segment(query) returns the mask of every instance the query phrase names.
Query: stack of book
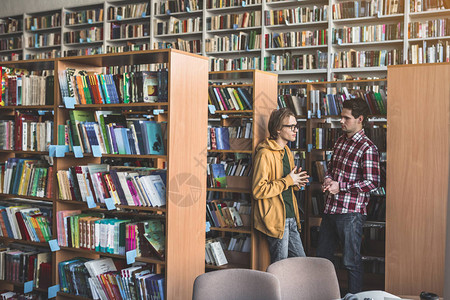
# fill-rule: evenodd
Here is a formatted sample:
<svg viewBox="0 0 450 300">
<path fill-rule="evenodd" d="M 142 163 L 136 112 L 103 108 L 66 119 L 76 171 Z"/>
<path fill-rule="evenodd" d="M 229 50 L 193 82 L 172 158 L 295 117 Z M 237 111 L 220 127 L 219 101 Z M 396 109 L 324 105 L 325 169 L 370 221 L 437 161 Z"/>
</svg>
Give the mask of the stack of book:
<svg viewBox="0 0 450 300">
<path fill-rule="evenodd" d="M 250 225 L 249 219 L 251 207 L 250 205 L 241 205 L 241 202 L 211 200 L 207 200 L 206 206 L 207 212 L 207 221 L 209 221 L 212 226 L 217 227 L 227 228 L 241 227 L 246 225 Z M 244 224 L 244 220 L 246 224 Z"/>
<path fill-rule="evenodd" d="M 115 167 L 111 168 L 109 164 L 91 164 L 72 167 L 67 170 L 58 170 L 57 176 L 59 187 L 59 193 L 60 199 L 67 200 L 73 200 L 87 202 L 91 200 L 95 203 L 105 203 L 107 198 L 112 198 L 115 204 L 123 205 L 157 207 L 165 206 L 166 202 L 166 175 L 165 170 L 150 168 Z"/>
</svg>

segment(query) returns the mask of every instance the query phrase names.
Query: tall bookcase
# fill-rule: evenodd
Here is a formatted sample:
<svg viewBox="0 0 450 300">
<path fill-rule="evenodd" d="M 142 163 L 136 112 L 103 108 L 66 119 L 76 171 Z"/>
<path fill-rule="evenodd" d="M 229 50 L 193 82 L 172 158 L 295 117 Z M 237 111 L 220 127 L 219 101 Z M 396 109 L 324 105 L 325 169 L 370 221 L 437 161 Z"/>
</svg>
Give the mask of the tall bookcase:
<svg viewBox="0 0 450 300">
<path fill-rule="evenodd" d="M 76 158 L 74 153 L 65 153 L 63 157 L 53 157 L 53 198 L 26 197 L 1 194 L 0 199 L 22 198 L 53 203 L 53 238 L 56 238 L 56 212 L 63 210 L 78 210 L 105 213 L 111 213 L 102 205 L 89 209 L 87 203 L 59 198 L 58 185 L 56 171 L 79 165 L 101 162 L 103 158 L 126 158 L 152 161 L 153 166 L 166 170 L 166 205 L 162 207 L 150 207 L 117 205 L 113 213 L 137 220 L 139 216 L 155 216 L 165 223 L 165 248 L 164 259 L 153 257 L 136 257 L 137 261 L 156 265 L 156 273 L 165 274 L 165 299 L 186 299 L 191 297 L 194 279 L 204 271 L 204 255 L 205 209 L 206 185 L 204 179 L 204 174 L 206 167 L 206 158 L 203 153 L 206 147 L 206 136 L 197 134 L 207 128 L 207 94 L 208 66 L 206 58 L 171 49 L 139 52 L 30 61 L 9 62 L 0 64 L 7 67 L 34 70 L 50 69 L 55 71 L 54 106 L 9 106 L 0 108 L 0 112 L 8 114 L 17 110 L 53 111 L 54 130 L 55 134 L 52 144 L 56 145 L 58 125 L 65 124 L 69 114 L 69 110 L 62 99 L 56 74 L 69 67 L 75 69 L 101 73 L 105 67 L 120 67 L 147 64 L 165 64 L 168 70 L 168 98 L 167 102 L 115 104 L 95 104 L 75 105 L 75 109 L 91 111 L 102 110 L 120 110 L 124 114 L 152 115 L 157 122 L 167 122 L 167 143 L 164 155 L 124 155 L 104 154 L 101 158 L 85 153 L 82 158 Z M 118 255 L 77 248 L 60 246 L 60 250 L 52 252 L 53 273 L 49 274 L 53 285 L 59 284 L 58 263 L 76 257 L 84 257 L 94 259 L 102 257 L 111 257 L 121 265 L 126 265 L 127 260 L 125 255 Z M 48 151 L 43 153 L 31 151 L 1 151 L 2 158 L 38 155 L 49 155 Z M 37 243 L 0 237 L 3 242 L 14 242 L 48 247 L 49 243 Z M 57 299 L 68 299 L 70 295 L 58 291 Z M 12 290 L 13 282 L 1 282 L 2 286 Z"/>
<path fill-rule="evenodd" d="M 450 88 L 449 84 L 450 74 L 450 63 L 419 66 L 405 66 L 388 68 L 389 100 L 390 105 L 388 109 L 388 161 L 389 165 L 387 181 L 388 200 L 387 204 L 386 261 L 386 290 L 392 293 L 402 295 L 417 295 L 422 291 L 431 291 L 443 297 L 445 262 L 449 255 L 445 251 L 446 239 L 447 210 L 449 167 L 449 110 Z"/>
<path fill-rule="evenodd" d="M 307 255 L 311 257 L 315 255 L 318 238 L 318 231 L 324 206 L 323 202 L 325 197 L 321 190 L 321 182 L 317 162 L 327 162 L 331 157 L 333 145 L 340 134 L 340 116 L 326 111 L 326 106 L 331 104 L 330 100 L 327 95 L 345 95 L 344 90 L 353 95 L 360 91 L 373 91 L 386 90 L 386 79 L 339 81 L 307 83 L 282 83 L 278 84 L 279 92 L 279 106 L 288 106 L 295 112 L 290 101 L 298 101 L 299 113 L 296 117 L 300 125 L 298 138 L 303 140 L 292 144 L 291 148 L 299 162 L 312 178 L 304 191 L 299 191 L 298 197 L 302 223 L 302 239 Z M 383 206 L 386 202 L 385 193 L 381 192 L 371 196 L 368 212 L 369 217 L 364 226 L 364 238 L 362 248 L 363 263 L 365 264 L 365 289 L 384 289 L 384 234 L 386 226 L 383 215 Z M 369 129 L 365 132 L 378 145 L 384 167 L 386 151 L 385 146 L 386 114 L 371 114 L 369 118 Z M 345 289 L 347 285 L 346 273 L 341 264 L 336 263 L 337 271 L 341 287 Z M 298 97 L 288 101 L 282 96 L 287 94 Z M 337 249 L 336 261 L 340 261 L 341 250 Z M 371 137 L 375 131 L 377 136 Z M 318 115 L 318 110 L 322 111 Z"/>
<path fill-rule="evenodd" d="M 253 156 L 257 145 L 268 136 L 267 126 L 269 117 L 272 110 L 276 109 L 277 75 L 266 72 L 255 70 L 237 71 L 210 72 L 209 75 L 210 86 L 218 88 L 236 88 L 252 89 L 252 110 L 210 110 L 209 116 L 210 120 L 214 119 L 221 126 L 236 126 L 236 121 L 239 125 L 244 119 L 252 123 L 252 137 L 250 142 L 245 149 L 231 146 L 231 150 L 208 150 L 208 154 L 219 154 L 224 158 L 229 157 L 237 153 L 242 153 Z M 250 214 L 250 226 L 242 228 L 240 227 L 230 228 L 212 227 L 211 230 L 217 232 L 220 236 L 224 236 L 234 234 L 243 234 L 251 237 L 251 244 L 249 256 L 237 253 L 228 253 L 229 264 L 219 267 L 211 265 L 206 265 L 206 269 L 210 269 L 240 267 L 263 270 L 270 264 L 270 259 L 267 246 L 265 243 L 265 238 L 253 228 L 252 216 Z M 228 186 L 225 188 L 207 188 L 208 192 L 220 192 L 219 199 L 213 200 L 224 200 L 225 193 L 245 193 L 251 200 L 251 175 L 247 178 L 237 176 L 227 177 Z M 252 209 L 254 205 L 251 201 Z"/>
</svg>

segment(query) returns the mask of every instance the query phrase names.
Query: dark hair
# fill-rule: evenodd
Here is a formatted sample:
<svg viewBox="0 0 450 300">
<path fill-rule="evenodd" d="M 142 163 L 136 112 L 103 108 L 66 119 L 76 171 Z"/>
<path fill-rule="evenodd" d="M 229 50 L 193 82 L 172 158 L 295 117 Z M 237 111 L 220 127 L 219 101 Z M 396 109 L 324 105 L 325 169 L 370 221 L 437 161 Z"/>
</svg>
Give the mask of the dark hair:
<svg viewBox="0 0 450 300">
<path fill-rule="evenodd" d="M 359 116 L 363 116 L 363 127 L 365 127 L 367 123 L 367 116 L 369 112 L 369 108 L 366 102 L 361 98 L 352 98 L 354 99 L 347 100 L 343 102 L 343 108 L 345 108 L 351 110 L 351 113 L 354 118 L 358 118 Z"/>
<path fill-rule="evenodd" d="M 282 129 L 283 124 L 282 123 L 284 119 L 289 117 L 291 116 L 295 117 L 295 114 L 288 108 L 280 108 L 282 109 L 273 110 L 270 116 L 268 124 L 268 128 L 270 136 L 270 139 L 276 139 L 278 136 L 278 131 Z"/>
</svg>

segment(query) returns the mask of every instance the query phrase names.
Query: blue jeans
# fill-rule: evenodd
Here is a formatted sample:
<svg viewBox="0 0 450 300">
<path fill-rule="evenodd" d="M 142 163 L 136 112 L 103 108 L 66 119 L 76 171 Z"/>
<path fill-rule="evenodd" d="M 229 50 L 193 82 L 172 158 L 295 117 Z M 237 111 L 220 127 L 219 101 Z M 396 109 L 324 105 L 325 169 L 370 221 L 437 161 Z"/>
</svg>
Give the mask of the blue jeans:
<svg viewBox="0 0 450 300">
<path fill-rule="evenodd" d="M 326 258 L 333 262 L 335 247 L 337 242 L 340 241 L 343 251 L 343 263 L 348 272 L 348 292 L 354 294 L 360 292 L 362 289 L 363 277 L 363 269 L 362 260 L 360 252 L 360 248 L 362 240 L 363 226 L 366 218 L 367 217 L 359 213 L 349 213 L 345 214 L 326 214 L 323 216 L 320 228 L 317 255 L 319 257 Z"/>
<path fill-rule="evenodd" d="M 295 218 L 287 218 L 286 221 L 284 233 L 282 238 L 280 239 L 268 236 L 267 237 L 269 244 L 269 250 L 271 259 L 271 263 L 284 259 L 288 257 L 302 257 L 306 256 L 303 247 L 299 232 L 297 227 L 297 223 Z"/>
</svg>

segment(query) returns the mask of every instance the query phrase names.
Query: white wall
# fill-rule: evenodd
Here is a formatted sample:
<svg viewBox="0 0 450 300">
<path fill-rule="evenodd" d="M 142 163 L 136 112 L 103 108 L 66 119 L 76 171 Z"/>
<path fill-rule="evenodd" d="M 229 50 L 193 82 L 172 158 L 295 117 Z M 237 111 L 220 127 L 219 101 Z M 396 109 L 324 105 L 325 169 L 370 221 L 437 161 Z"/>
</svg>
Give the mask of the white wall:
<svg viewBox="0 0 450 300">
<path fill-rule="evenodd" d="M 75 7 L 85 5 L 95 4 L 99 3 L 103 3 L 105 1 L 93 0 L 1 0 L 0 3 L 1 7 L 0 12 L 0 17 L 4 17 L 23 14 L 24 13 L 29 13 L 59 9 L 66 7 Z"/>
</svg>

